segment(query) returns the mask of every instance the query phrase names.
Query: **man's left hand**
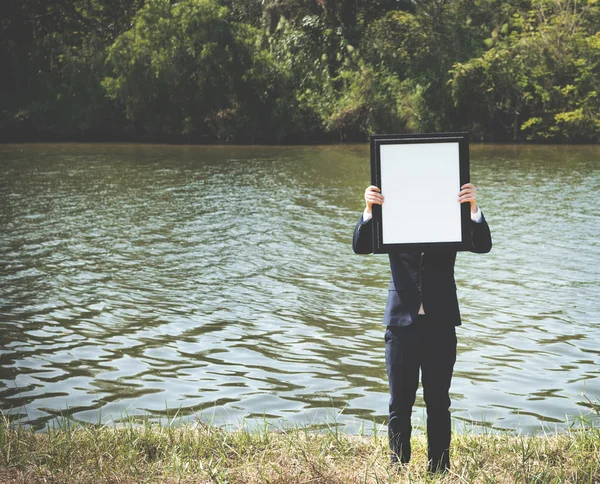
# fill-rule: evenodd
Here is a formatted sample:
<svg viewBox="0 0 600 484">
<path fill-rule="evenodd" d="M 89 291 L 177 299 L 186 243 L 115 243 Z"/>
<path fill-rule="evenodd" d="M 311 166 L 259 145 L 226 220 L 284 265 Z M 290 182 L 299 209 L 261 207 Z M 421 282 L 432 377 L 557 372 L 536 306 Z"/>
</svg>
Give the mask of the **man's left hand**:
<svg viewBox="0 0 600 484">
<path fill-rule="evenodd" d="M 471 206 L 470 209 L 471 213 L 476 213 L 477 211 L 476 195 L 477 191 L 476 187 L 472 183 L 467 183 L 461 187 L 461 190 L 458 195 L 458 203 L 464 203 L 469 202 Z"/>
</svg>

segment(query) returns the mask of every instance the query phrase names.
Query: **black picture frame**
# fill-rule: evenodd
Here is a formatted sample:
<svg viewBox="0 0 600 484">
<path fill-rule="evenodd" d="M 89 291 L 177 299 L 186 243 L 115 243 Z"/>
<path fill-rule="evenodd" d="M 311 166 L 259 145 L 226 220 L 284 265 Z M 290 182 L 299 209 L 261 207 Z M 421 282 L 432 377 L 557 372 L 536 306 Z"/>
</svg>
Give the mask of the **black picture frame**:
<svg viewBox="0 0 600 484">
<path fill-rule="evenodd" d="M 471 249 L 470 203 L 458 204 L 457 200 L 460 187 L 470 181 L 469 138 L 466 132 L 445 133 L 393 134 L 370 135 L 371 184 L 381 188 L 386 201 L 383 206 L 373 204 L 373 253 L 441 251 L 449 250 L 464 251 Z M 424 211 L 425 217 L 420 216 L 417 201 L 401 204 L 401 194 L 395 202 L 386 204 L 394 193 L 420 190 L 427 194 L 427 175 L 434 186 L 443 186 L 442 195 L 429 204 L 428 209 Z M 393 220 L 408 220 L 410 227 L 395 225 Z M 432 235 L 435 226 L 444 226 L 436 236 Z M 431 169 L 430 175 L 410 173 L 413 169 L 417 172 L 427 171 Z M 411 190 L 389 190 L 395 186 L 403 186 Z M 382 173 L 382 150 L 384 154 L 384 169 Z M 454 203 L 449 195 L 455 192 Z"/>
</svg>

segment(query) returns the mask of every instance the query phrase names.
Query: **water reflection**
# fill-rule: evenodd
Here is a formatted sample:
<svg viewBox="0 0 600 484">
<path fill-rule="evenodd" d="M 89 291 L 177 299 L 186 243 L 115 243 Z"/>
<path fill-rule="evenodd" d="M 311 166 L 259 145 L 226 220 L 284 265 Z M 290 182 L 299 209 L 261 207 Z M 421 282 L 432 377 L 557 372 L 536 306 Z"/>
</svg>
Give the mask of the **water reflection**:
<svg viewBox="0 0 600 484">
<path fill-rule="evenodd" d="M 101 415 L 165 415 L 168 410 L 236 424 L 243 418 L 283 418 L 290 423 L 317 423 L 335 419 L 353 430 L 366 422 L 385 422 L 387 396 L 381 320 L 389 275 L 386 257 L 352 255 L 350 240 L 369 175 L 367 146 L 289 147 L 191 147 L 124 145 L 0 145 L 0 272 L 0 406 L 39 428 L 65 410 L 76 419 L 96 421 Z M 480 202 L 492 229 L 495 247 L 489 255 L 460 254 L 456 268 L 464 324 L 459 330 L 459 354 L 451 393 L 454 417 L 500 428 L 537 428 L 542 423 L 560 424 L 587 411 L 600 396 L 598 283 L 598 215 L 591 201 L 598 188 L 597 147 L 524 147 L 477 145 L 472 147 L 472 178 L 479 187 Z"/>
</svg>

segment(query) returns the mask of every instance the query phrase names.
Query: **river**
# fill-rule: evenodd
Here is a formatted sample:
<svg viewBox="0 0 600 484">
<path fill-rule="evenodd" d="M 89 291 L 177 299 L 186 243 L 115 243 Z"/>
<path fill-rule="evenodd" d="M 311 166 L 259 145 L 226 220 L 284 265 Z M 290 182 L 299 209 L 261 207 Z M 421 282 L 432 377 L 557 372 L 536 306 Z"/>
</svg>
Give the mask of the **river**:
<svg viewBox="0 0 600 484">
<path fill-rule="evenodd" d="M 276 425 L 339 425 L 351 432 L 370 431 L 386 423 L 388 401 L 382 318 L 390 272 L 386 255 L 355 256 L 351 248 L 352 231 L 363 207 L 362 194 L 370 180 L 367 144 L 324 146 L 189 146 L 63 143 L 65 144 L 0 144 L 0 409 L 14 420 L 41 430 L 61 414 L 83 422 L 114 421 L 131 416 L 158 418 L 170 415 L 236 426 L 245 421 L 266 420 Z M 451 391 L 453 417 L 467 427 L 524 430 L 563 429 L 582 416 L 593 419 L 600 407 L 599 146 L 527 146 L 471 144 L 471 179 L 478 187 L 478 201 L 490 225 L 495 246 L 490 254 L 459 253 L 456 272 L 463 324 L 458 330 L 458 355 Z M 413 415 L 416 425 L 423 424 L 424 406 L 420 389 Z"/>
</svg>

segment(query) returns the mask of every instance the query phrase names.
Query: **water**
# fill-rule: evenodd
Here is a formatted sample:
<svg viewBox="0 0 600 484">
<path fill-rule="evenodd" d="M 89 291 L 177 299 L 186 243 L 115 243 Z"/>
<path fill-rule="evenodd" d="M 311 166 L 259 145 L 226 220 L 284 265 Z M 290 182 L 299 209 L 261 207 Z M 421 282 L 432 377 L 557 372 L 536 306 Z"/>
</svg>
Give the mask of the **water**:
<svg viewBox="0 0 600 484">
<path fill-rule="evenodd" d="M 239 425 L 243 419 L 276 419 L 286 425 L 342 424 L 349 432 L 386 423 L 388 397 L 381 321 L 389 277 L 387 256 L 355 256 L 351 249 L 351 235 L 362 208 L 362 193 L 370 181 L 367 145 L 312 147 L 219 147 L 100 144 L 0 145 L 0 409 L 26 424 L 42 428 L 61 414 L 88 423 L 141 415 L 157 418 L 176 412 L 185 419 L 200 418 L 222 424 Z M 599 147 L 471 145 L 472 179 L 479 188 L 479 203 L 491 227 L 495 247 L 489 255 L 458 254 L 457 281 L 464 325 L 458 329 L 459 352 L 451 392 L 453 417 L 496 428 L 534 431 L 543 426 L 562 429 L 579 416 L 589 415 L 600 400 L 600 341 L 598 213 Z M 414 419 L 422 422 L 424 404 L 419 390 Z"/>
</svg>

